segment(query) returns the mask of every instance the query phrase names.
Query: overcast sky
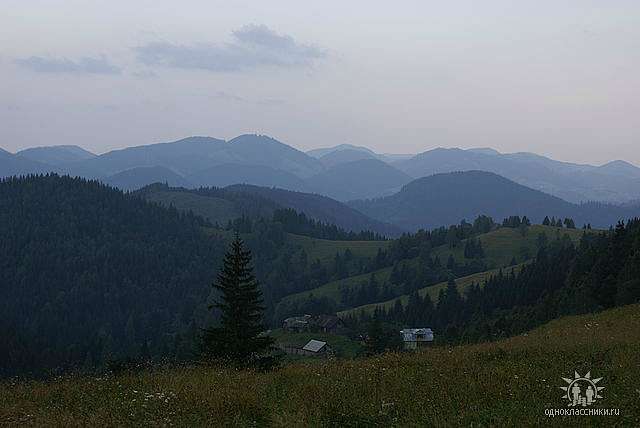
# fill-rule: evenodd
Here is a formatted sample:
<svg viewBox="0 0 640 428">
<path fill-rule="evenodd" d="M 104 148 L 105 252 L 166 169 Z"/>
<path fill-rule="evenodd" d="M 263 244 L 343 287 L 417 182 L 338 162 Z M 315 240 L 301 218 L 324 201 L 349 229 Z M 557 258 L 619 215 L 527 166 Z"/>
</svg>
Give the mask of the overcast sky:
<svg viewBox="0 0 640 428">
<path fill-rule="evenodd" d="M 620 0 L 346 1 L 303 2 L 299 1 L 125 0 L 2 0 L 0 19 L 0 146 L 10 151 L 37 145 L 77 144 L 95 152 L 198 135 L 230 138 L 243 133 L 265 133 L 302 150 L 345 143 L 365 145 L 379 152 L 410 153 L 437 147 L 492 147 L 504 152 L 530 151 L 564 160 L 598 163 L 620 158 L 640 164 L 640 0 Z"/>
</svg>

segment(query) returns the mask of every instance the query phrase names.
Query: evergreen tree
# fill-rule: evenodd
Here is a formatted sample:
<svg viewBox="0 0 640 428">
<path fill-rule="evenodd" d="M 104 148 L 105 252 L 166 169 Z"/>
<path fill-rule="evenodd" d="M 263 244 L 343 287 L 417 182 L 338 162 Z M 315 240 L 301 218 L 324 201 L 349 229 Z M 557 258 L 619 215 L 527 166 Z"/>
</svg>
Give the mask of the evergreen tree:
<svg viewBox="0 0 640 428">
<path fill-rule="evenodd" d="M 370 324 L 367 331 L 366 348 L 367 354 L 372 355 L 378 354 L 384 352 L 386 345 L 386 341 L 384 335 L 384 330 L 379 316 L 374 316 L 373 320 Z"/>
<path fill-rule="evenodd" d="M 266 357 L 265 353 L 272 349 L 273 341 L 271 337 L 263 335 L 262 317 L 264 309 L 261 292 L 251 266 L 251 252 L 244 249 L 244 243 L 237 234 L 224 258 L 223 265 L 213 286 L 222 296 L 211 306 L 221 311 L 220 327 L 205 330 L 203 341 L 205 355 L 214 359 L 224 359 L 241 366 L 262 366 L 273 363 L 272 357 Z"/>
<path fill-rule="evenodd" d="M 396 351 L 401 349 L 403 344 L 399 331 L 393 326 L 382 322 L 382 317 L 386 315 L 385 309 L 379 307 L 374 310 L 373 319 L 369 325 L 367 330 L 366 351 L 367 355 L 373 355 L 382 353 L 386 351 Z"/>
</svg>

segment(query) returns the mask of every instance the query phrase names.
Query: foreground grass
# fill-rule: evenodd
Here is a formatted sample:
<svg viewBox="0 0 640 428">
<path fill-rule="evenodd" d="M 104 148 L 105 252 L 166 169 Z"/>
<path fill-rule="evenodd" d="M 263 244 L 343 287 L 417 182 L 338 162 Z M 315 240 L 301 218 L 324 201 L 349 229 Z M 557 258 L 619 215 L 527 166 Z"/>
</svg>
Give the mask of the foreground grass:
<svg viewBox="0 0 640 428">
<path fill-rule="evenodd" d="M 0 383 L 0 424 L 27 426 L 307 426 L 570 426 L 640 426 L 640 304 L 598 314 L 563 318 L 525 335 L 498 342 L 449 348 L 435 347 L 416 354 L 387 354 L 376 358 L 293 364 L 275 372 L 263 374 L 208 367 L 190 367 L 99 378 L 85 377 L 60 378 L 47 382 Z M 603 377 L 604 398 L 593 406 L 601 408 L 620 408 L 620 416 L 579 416 L 546 418 L 545 408 L 567 408 L 559 386 L 565 385 L 561 377 L 571 377 L 575 370 L 584 375 L 588 370 L 596 377 Z"/>
</svg>

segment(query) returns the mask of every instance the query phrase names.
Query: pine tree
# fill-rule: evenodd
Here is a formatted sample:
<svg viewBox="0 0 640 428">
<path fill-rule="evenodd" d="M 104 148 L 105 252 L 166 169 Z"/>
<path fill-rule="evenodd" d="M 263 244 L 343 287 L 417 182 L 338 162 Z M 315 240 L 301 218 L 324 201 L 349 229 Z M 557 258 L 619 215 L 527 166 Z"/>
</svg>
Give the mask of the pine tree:
<svg viewBox="0 0 640 428">
<path fill-rule="evenodd" d="M 240 366 L 262 366 L 274 364 L 273 358 L 264 355 L 272 348 L 273 338 L 263 335 L 262 317 L 264 310 L 261 292 L 251 266 L 251 252 L 244 249 L 244 243 L 237 234 L 224 258 L 223 265 L 213 286 L 220 294 L 220 298 L 210 307 L 221 310 L 220 326 L 205 330 L 203 340 L 203 351 L 209 358 L 226 360 Z"/>
<path fill-rule="evenodd" d="M 384 334 L 384 330 L 381 321 L 377 313 L 373 320 L 368 327 L 366 345 L 366 350 L 367 354 L 371 355 L 378 354 L 384 352 L 386 344 Z"/>
</svg>

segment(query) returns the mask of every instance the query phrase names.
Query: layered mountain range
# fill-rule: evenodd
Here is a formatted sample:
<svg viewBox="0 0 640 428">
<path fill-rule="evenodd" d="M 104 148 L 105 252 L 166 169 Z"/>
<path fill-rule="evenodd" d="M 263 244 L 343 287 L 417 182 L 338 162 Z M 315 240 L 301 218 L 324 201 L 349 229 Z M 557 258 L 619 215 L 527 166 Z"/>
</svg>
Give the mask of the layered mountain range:
<svg viewBox="0 0 640 428">
<path fill-rule="evenodd" d="M 535 220 L 544 215 L 569 216 L 604 227 L 623 217 L 640 214 L 637 209 L 640 198 L 640 168 L 621 160 L 598 166 L 563 162 L 530 153 L 503 154 L 488 148 L 466 150 L 438 148 L 415 155 L 379 154 L 365 147 L 346 144 L 303 152 L 268 136 L 258 135 L 242 135 L 227 141 L 209 137 L 191 137 L 176 141 L 125 148 L 97 155 L 76 146 L 54 146 L 25 149 L 14 154 L 0 149 L 0 177 L 51 172 L 96 179 L 128 192 L 159 182 L 181 188 L 223 187 L 242 184 L 320 195 L 348 204 L 376 221 L 393 224 L 403 230 L 450 224 L 477 214 L 503 215 L 522 214 Z"/>
</svg>

